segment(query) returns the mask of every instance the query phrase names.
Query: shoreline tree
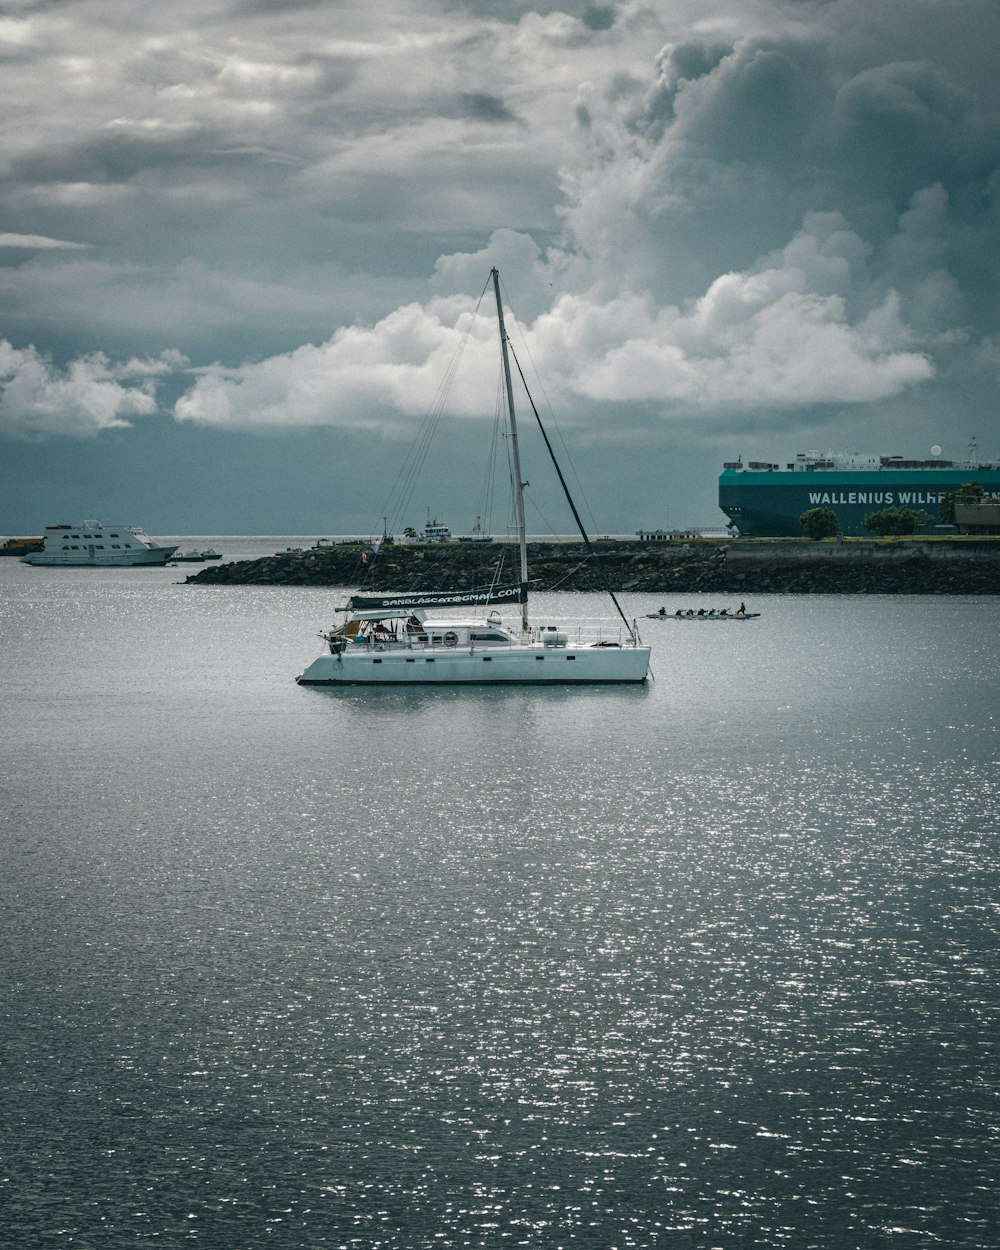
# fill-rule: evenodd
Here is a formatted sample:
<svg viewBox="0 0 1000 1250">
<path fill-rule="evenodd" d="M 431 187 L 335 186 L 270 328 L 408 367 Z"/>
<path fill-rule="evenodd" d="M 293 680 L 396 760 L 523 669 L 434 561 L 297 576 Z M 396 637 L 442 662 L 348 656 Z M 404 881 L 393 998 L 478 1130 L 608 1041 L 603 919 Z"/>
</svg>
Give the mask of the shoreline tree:
<svg viewBox="0 0 1000 1250">
<path fill-rule="evenodd" d="M 924 511 L 904 506 L 893 506 L 865 515 L 863 525 L 866 530 L 880 536 L 895 536 L 913 534 L 932 521 L 932 516 Z"/>
<path fill-rule="evenodd" d="M 835 536 L 840 530 L 839 522 L 835 512 L 831 508 L 821 507 L 815 507 L 802 513 L 799 518 L 800 523 L 806 536 L 813 541 Z"/>
</svg>

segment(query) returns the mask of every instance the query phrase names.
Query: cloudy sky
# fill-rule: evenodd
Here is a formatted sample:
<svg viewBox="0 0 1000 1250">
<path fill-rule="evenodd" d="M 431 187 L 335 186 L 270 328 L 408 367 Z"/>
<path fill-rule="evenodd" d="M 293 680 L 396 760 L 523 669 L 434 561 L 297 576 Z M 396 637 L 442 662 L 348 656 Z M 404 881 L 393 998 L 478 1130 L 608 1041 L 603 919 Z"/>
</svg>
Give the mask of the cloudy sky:
<svg viewBox="0 0 1000 1250">
<path fill-rule="evenodd" d="M 0 533 L 19 534 L 90 515 L 144 525 L 153 533 L 337 533 L 380 529 L 399 469 L 438 403 L 442 414 L 425 474 L 394 523 L 421 525 L 431 510 L 460 531 L 472 525 L 481 495 L 495 391 L 493 327 L 471 315 L 493 264 L 499 266 L 524 361 L 530 360 L 581 481 L 598 532 L 720 522 L 715 490 L 720 461 L 740 455 L 780 461 L 811 448 L 925 455 L 935 442 L 956 459 L 974 438 L 981 455 L 1000 456 L 997 386 L 1000 369 L 1000 5 L 992 0 L 180 0 L 154 7 L 109 0 L 5 0 L 0 6 L 0 102 L 5 120 L 0 172 Z M 526 450 L 530 529 L 565 521 L 533 452 Z M 443 399 L 438 391 L 467 332 L 461 370 Z"/>
</svg>

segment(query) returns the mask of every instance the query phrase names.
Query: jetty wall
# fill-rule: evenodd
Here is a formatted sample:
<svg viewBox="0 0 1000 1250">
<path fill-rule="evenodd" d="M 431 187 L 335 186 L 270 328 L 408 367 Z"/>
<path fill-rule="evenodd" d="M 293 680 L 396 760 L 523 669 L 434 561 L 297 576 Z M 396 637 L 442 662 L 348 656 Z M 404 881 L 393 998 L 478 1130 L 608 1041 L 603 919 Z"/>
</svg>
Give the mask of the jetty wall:
<svg viewBox="0 0 1000 1250">
<path fill-rule="evenodd" d="M 762 593 L 972 594 L 1000 594 L 1000 541 L 987 539 L 932 540 L 800 541 L 709 540 L 664 544 L 604 541 L 596 544 L 604 574 L 581 543 L 529 543 L 531 586 L 534 591 L 598 591 L 609 587 L 616 591 L 665 595 L 706 592 L 743 596 Z M 494 581 L 497 559 L 504 558 L 503 581 L 517 580 L 517 553 L 512 544 L 450 544 L 392 546 L 375 555 L 359 546 L 331 545 L 316 549 L 206 567 L 185 579 L 188 584 L 339 587 L 371 591 L 396 590 L 468 589 Z"/>
</svg>

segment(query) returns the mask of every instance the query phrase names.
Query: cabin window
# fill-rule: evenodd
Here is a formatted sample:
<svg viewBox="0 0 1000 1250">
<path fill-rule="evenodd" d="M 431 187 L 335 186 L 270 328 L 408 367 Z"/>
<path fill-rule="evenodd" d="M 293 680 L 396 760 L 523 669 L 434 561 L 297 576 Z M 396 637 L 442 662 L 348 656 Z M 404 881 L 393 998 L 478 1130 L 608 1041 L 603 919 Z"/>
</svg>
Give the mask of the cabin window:
<svg viewBox="0 0 1000 1250">
<path fill-rule="evenodd" d="M 492 662 L 493 657 L 489 656 L 484 656 L 483 658 L 484 662 Z"/>
<path fill-rule="evenodd" d="M 109 535 L 112 538 L 118 538 L 121 536 L 117 533 L 113 533 Z"/>
<path fill-rule="evenodd" d="M 70 550 L 70 547 L 67 545 L 63 545 L 62 550 L 67 551 L 65 550 Z"/>
<path fill-rule="evenodd" d="M 407 663 L 415 663 L 415 660 L 412 658 L 408 658 L 404 661 Z"/>
<path fill-rule="evenodd" d="M 374 658 L 372 663 L 378 665 L 382 663 L 382 660 L 379 658 Z"/>
<path fill-rule="evenodd" d="M 70 537 L 75 539 L 79 539 L 80 536 L 77 534 L 71 534 Z"/>
<path fill-rule="evenodd" d="M 566 658 L 569 661 L 573 661 L 576 659 L 575 655 L 567 655 Z"/>
<path fill-rule="evenodd" d="M 509 638 L 504 634 L 497 632 L 474 632 L 470 634 L 471 641 L 489 641 L 508 642 Z"/>
<path fill-rule="evenodd" d="M 76 545 L 74 545 L 70 548 L 73 550 L 79 550 L 79 547 Z"/>
<path fill-rule="evenodd" d="M 120 544 L 114 543 L 116 544 L 112 544 L 112 549 L 120 549 Z"/>
<path fill-rule="evenodd" d="M 102 544 L 97 544 L 96 547 L 97 550 L 102 550 L 104 549 L 104 545 Z"/>
<path fill-rule="evenodd" d="M 426 657 L 426 662 L 429 663 L 434 663 L 435 661 L 434 657 Z"/>
<path fill-rule="evenodd" d="M 537 662 L 538 661 L 544 661 L 545 657 L 540 655 L 535 657 Z"/>
</svg>

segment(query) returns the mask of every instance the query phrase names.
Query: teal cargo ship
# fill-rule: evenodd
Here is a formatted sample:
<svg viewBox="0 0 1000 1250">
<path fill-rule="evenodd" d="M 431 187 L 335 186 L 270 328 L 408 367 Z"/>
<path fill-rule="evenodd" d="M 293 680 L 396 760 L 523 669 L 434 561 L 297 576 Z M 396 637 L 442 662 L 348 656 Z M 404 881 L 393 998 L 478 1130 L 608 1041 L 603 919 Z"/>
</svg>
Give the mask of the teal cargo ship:
<svg viewBox="0 0 1000 1250">
<path fill-rule="evenodd" d="M 1000 497 L 1000 463 L 975 459 L 964 461 L 945 460 L 937 454 L 930 460 L 916 460 L 903 457 L 799 453 L 793 462 L 778 464 L 754 461 L 726 462 L 719 479 L 719 506 L 729 519 L 729 529 L 744 537 L 801 536 L 800 514 L 814 507 L 827 507 L 836 514 L 844 535 L 869 536 L 863 525 L 865 515 L 891 506 L 907 506 L 930 513 L 932 520 L 922 532 L 933 533 L 940 522 L 937 513 L 942 497 L 970 480 L 981 484 L 987 496 Z"/>
</svg>

